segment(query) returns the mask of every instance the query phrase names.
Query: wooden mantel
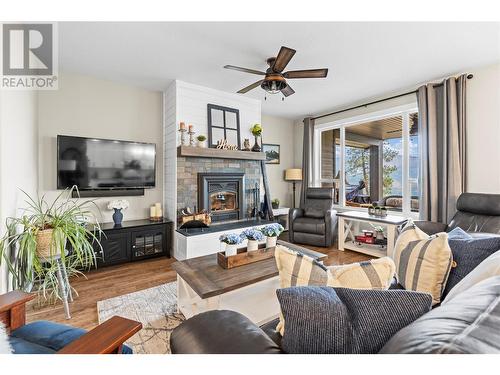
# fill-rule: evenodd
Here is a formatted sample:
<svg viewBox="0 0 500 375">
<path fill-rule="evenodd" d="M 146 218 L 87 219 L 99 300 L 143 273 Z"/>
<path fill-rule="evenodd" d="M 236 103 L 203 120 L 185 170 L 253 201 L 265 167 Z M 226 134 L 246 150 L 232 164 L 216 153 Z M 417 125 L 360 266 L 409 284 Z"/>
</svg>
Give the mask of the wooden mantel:
<svg viewBox="0 0 500 375">
<path fill-rule="evenodd" d="M 177 150 L 178 152 L 178 156 L 187 157 L 194 157 L 215 158 L 232 159 L 249 160 L 253 160 L 262 161 L 267 159 L 265 153 L 261 152 L 242 151 L 236 150 L 224 150 L 212 148 L 206 148 L 187 146 L 178 146 Z"/>
</svg>

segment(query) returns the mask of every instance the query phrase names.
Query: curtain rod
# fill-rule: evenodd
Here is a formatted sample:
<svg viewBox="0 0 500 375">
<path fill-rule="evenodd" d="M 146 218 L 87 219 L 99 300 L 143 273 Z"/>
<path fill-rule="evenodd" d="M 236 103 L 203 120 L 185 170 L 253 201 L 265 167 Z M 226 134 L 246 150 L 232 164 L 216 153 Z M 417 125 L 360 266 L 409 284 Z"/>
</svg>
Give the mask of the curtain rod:
<svg viewBox="0 0 500 375">
<path fill-rule="evenodd" d="M 329 116 L 341 113 L 360 108 L 386 101 L 394 99 L 408 95 L 413 94 L 418 92 L 418 88 L 417 90 L 415 90 L 396 95 L 382 99 L 363 104 L 333 112 L 310 118 L 313 120 L 315 120 Z M 443 86 L 443 83 L 438 83 L 433 85 L 433 87 L 438 87 Z M 466 79 L 471 79 L 473 78 L 473 74 L 468 74 Z"/>
</svg>

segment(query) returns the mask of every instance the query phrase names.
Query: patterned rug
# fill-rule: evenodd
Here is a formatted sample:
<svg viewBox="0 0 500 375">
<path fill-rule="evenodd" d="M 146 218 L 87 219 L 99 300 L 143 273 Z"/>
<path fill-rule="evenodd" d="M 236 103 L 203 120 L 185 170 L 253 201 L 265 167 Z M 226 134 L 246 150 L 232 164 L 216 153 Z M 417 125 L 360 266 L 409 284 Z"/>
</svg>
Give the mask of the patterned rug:
<svg viewBox="0 0 500 375">
<path fill-rule="evenodd" d="M 134 351 L 134 353 L 143 354 L 171 354 L 169 342 L 171 331 L 186 319 L 181 313 L 177 313 L 176 292 L 176 282 L 170 283 L 97 302 L 99 324 L 116 315 L 142 322 L 143 328 L 126 342 Z"/>
</svg>

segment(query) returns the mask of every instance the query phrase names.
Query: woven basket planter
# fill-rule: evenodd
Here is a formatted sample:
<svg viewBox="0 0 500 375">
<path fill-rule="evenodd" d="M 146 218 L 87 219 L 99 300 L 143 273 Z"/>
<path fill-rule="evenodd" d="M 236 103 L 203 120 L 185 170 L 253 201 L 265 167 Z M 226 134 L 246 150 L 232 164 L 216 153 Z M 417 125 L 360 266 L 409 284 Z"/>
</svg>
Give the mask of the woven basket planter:
<svg viewBox="0 0 500 375">
<path fill-rule="evenodd" d="M 36 238 L 37 244 L 37 253 L 38 257 L 43 258 L 49 258 L 60 254 L 60 248 L 56 244 L 56 240 L 54 234 L 54 229 L 46 229 L 40 230 L 37 234 Z"/>
</svg>

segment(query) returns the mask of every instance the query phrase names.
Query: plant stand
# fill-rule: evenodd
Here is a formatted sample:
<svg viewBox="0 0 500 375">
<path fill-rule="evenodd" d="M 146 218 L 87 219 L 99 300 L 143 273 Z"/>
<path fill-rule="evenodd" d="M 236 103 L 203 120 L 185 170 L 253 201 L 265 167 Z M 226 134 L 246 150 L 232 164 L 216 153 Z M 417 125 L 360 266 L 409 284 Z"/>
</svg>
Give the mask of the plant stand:
<svg viewBox="0 0 500 375">
<path fill-rule="evenodd" d="M 66 268 L 59 255 L 51 258 L 45 258 L 48 260 L 52 259 L 56 261 L 57 269 L 57 277 L 59 286 L 60 294 L 61 295 L 66 319 L 71 319 L 70 309 L 69 306 L 69 302 L 73 302 L 73 297 L 69 280 L 67 273 Z"/>
</svg>

